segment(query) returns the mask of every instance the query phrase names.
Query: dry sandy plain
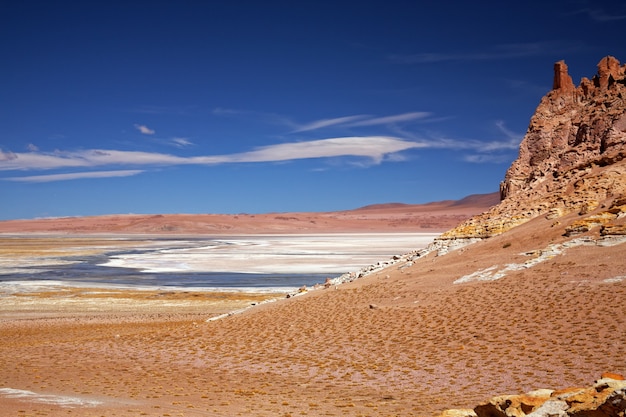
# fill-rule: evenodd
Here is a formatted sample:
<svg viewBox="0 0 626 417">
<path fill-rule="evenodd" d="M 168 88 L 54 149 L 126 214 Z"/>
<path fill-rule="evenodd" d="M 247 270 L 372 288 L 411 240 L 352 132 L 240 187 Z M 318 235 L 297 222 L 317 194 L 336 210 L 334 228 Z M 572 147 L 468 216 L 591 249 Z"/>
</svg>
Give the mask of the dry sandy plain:
<svg viewBox="0 0 626 417">
<path fill-rule="evenodd" d="M 563 229 L 540 217 L 495 238 L 491 238 L 438 257 L 433 251 L 410 264 L 398 265 L 345 284 L 253 307 L 244 312 L 211 322 L 207 318 L 261 301 L 263 294 L 146 291 L 124 291 L 71 288 L 2 297 L 0 315 L 0 415 L 15 416 L 429 416 L 448 408 L 470 407 L 492 395 L 588 384 L 606 370 L 626 374 L 626 305 L 626 244 L 559 246 L 573 238 L 563 237 Z M 496 281 L 466 278 L 476 271 L 501 271 L 511 264 L 528 264 L 527 269 L 510 269 Z M 24 296 L 33 302 L 31 309 L 19 310 L 10 307 L 22 304 Z M 549 245 L 557 245 L 561 253 L 542 257 Z"/>
</svg>

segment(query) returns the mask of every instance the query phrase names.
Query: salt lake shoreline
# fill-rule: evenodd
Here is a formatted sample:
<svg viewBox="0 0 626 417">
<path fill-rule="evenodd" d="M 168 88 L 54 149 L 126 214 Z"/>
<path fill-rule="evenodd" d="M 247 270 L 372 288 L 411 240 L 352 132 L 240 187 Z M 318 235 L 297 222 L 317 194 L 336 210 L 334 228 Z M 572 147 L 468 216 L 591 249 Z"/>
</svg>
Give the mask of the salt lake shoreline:
<svg viewBox="0 0 626 417">
<path fill-rule="evenodd" d="M 365 267 L 426 246 L 439 234 L 423 233 L 342 233 L 337 234 L 299 234 L 193 237 L 185 236 L 107 236 L 93 235 L 71 236 L 41 236 L 23 235 L 7 237 L 0 236 L 0 265 L 0 286 L 12 285 L 17 289 L 27 290 L 31 288 L 67 286 L 130 289 L 187 291 L 270 292 L 287 292 L 303 286 L 269 286 L 258 285 L 243 287 L 207 286 L 120 284 L 77 279 L 67 280 L 51 280 L 45 275 L 46 268 L 65 263 L 80 263 L 85 261 L 73 259 L 87 254 L 106 256 L 100 264 L 107 275 L 115 276 L 113 269 L 119 268 L 120 274 L 130 270 L 149 272 L 158 277 L 160 273 L 202 273 L 283 274 L 323 276 L 334 278 L 346 272 L 356 272 Z M 39 280 L 35 274 L 26 280 L 19 280 L 20 272 L 30 272 L 38 268 L 45 279 Z M 7 279 L 13 274 L 19 279 L 13 280 Z M 26 265 L 21 271 L 20 264 Z M 18 246 L 25 241 L 23 248 Z"/>
<path fill-rule="evenodd" d="M 389 238 L 415 239 L 414 250 L 397 250 L 404 255 L 376 256 L 378 260 L 342 274 L 329 275 L 310 286 L 290 287 L 205 287 L 129 285 L 105 283 L 55 280 L 0 280 L 0 320 L 72 317 L 104 317 L 111 320 L 147 313 L 168 314 L 174 310 L 203 315 L 196 318 L 211 321 L 234 315 L 265 304 L 344 284 L 397 263 L 407 263 L 421 249 L 427 246 L 438 234 L 424 233 L 325 233 L 309 235 L 261 235 L 202 237 L 194 236 L 116 236 L 86 235 L 77 236 L 55 235 L 12 235 L 9 239 L 45 240 L 52 243 L 56 241 L 76 243 L 106 240 L 113 244 L 119 241 L 137 242 L 143 247 L 161 247 L 173 242 L 189 241 L 201 243 L 207 240 L 242 239 L 258 241 L 264 239 L 283 239 L 293 237 L 297 240 L 312 238 L 336 239 L 341 238 L 375 240 L 385 247 L 389 247 Z M 303 270 L 296 269 L 292 272 L 306 274 Z M 149 256 L 160 256 L 156 253 Z"/>
</svg>

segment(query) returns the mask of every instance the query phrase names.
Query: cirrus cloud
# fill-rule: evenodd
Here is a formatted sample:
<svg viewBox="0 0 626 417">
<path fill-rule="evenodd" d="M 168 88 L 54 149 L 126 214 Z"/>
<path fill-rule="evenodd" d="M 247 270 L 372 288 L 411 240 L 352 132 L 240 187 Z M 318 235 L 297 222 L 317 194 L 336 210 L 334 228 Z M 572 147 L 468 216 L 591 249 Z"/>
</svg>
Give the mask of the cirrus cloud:
<svg viewBox="0 0 626 417">
<path fill-rule="evenodd" d="M 354 156 L 368 158 L 378 163 L 387 155 L 409 149 L 428 146 L 418 142 L 408 141 L 393 137 L 376 136 L 348 137 L 332 138 L 301 142 L 277 144 L 262 147 L 246 152 L 232 154 L 183 157 L 162 153 L 97 149 L 74 151 L 57 151 L 50 153 L 39 152 L 19 153 L 6 153 L 0 159 L 0 170 L 29 170 L 33 169 L 44 170 L 66 168 L 112 166 L 206 165 L 211 165 L 231 163 L 274 162 L 318 158 L 328 158 L 346 156 Z"/>
<path fill-rule="evenodd" d="M 427 118 L 433 114 L 429 112 L 410 112 L 401 114 L 379 117 L 374 117 L 367 115 L 357 115 L 318 120 L 302 125 L 290 133 L 295 133 L 315 130 L 323 128 L 335 126 L 340 127 L 357 127 L 381 125 L 390 125 L 405 122 L 409 122 L 414 120 Z"/>
<path fill-rule="evenodd" d="M 470 150 L 480 153 L 490 153 L 510 150 L 516 148 L 520 138 L 506 129 L 501 122 L 496 126 L 505 134 L 506 140 L 486 142 L 471 140 L 458 140 L 443 138 L 425 140 L 421 139 L 409 140 L 391 136 L 367 136 L 337 137 L 307 141 L 276 144 L 260 147 L 246 152 L 218 155 L 179 156 L 165 153 L 103 149 L 93 149 L 74 151 L 35 152 L 17 153 L 0 151 L 0 171 L 51 170 L 85 168 L 117 167 L 121 168 L 196 165 L 215 165 L 237 163 L 266 163 L 325 158 L 352 157 L 362 158 L 365 162 L 355 164 L 363 167 L 379 164 L 384 161 L 393 162 L 405 160 L 401 152 L 413 149 L 446 149 L 455 151 Z M 39 182 L 57 181 L 81 178 L 97 178 L 135 175 L 145 171 L 126 169 L 117 170 L 64 173 L 36 176 L 3 178 L 10 181 Z M 483 160 L 476 157 L 472 162 L 479 162 Z M 406 118 L 416 117 L 407 115 Z"/>
<path fill-rule="evenodd" d="M 373 118 L 358 121 L 347 124 L 347 126 L 363 126 L 384 125 L 410 121 L 418 119 L 423 119 L 428 117 L 433 114 L 429 112 L 410 112 L 396 115 Z"/>
<path fill-rule="evenodd" d="M 155 130 L 151 129 L 145 125 L 142 125 L 136 124 L 133 126 L 143 134 L 148 135 L 152 135 L 156 133 Z"/>
<path fill-rule="evenodd" d="M 121 177 L 125 177 L 139 174 L 145 171 L 142 170 L 118 170 L 114 171 L 104 171 L 80 172 L 61 174 L 55 174 L 31 176 L 8 178 L 4 178 L 5 180 L 19 182 L 30 182 L 35 183 L 59 181 L 92 178 L 102 178 Z"/>
<path fill-rule="evenodd" d="M 398 138 L 381 136 L 372 136 L 368 137 L 342 137 L 294 143 L 289 143 L 266 146 L 253 151 L 243 153 L 224 156 L 224 162 L 274 162 L 300 159 L 321 158 L 344 156 L 353 156 L 370 158 L 375 162 L 381 162 L 384 156 L 413 148 L 424 147 L 421 143 L 402 140 Z"/>
<path fill-rule="evenodd" d="M 344 124 L 356 120 L 361 119 L 368 116 L 362 115 L 356 115 L 352 116 L 348 116 L 328 119 L 322 119 L 311 122 L 301 126 L 291 132 L 294 133 L 314 130 L 327 127 Z"/>
</svg>

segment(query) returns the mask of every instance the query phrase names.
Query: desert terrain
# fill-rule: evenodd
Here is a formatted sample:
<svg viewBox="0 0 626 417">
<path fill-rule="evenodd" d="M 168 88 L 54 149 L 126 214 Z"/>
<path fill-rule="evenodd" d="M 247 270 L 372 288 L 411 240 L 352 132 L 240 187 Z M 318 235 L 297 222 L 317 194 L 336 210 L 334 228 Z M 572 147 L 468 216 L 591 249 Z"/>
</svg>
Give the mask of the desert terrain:
<svg viewBox="0 0 626 417">
<path fill-rule="evenodd" d="M 521 144 L 519 155 L 500 185 L 501 202 L 486 210 L 481 197 L 423 206 L 410 215 L 405 205 L 373 206 L 345 213 L 311 215 L 269 214 L 263 222 L 236 226 L 254 216 L 203 219 L 180 216 L 122 216 L 1 222 L 0 230 L 12 238 L 21 233 L 67 233 L 58 242 L 92 233 L 91 239 L 117 233 L 214 233 L 218 230 L 276 233 L 386 232 L 435 231 L 448 220 L 459 220 L 424 249 L 393 257 L 395 262 L 368 269 L 341 283 L 332 282 L 266 303 L 271 295 L 182 291 L 127 291 L 87 288 L 57 288 L 4 294 L 0 299 L 0 408 L 10 416 L 433 416 L 452 408 L 471 409 L 447 416 L 624 416 L 626 391 L 608 408 L 592 399 L 592 411 L 576 414 L 577 402 L 553 412 L 534 413 L 535 405 L 526 405 L 514 414 L 473 407 L 495 395 L 590 385 L 604 373 L 626 375 L 626 179 L 626 67 L 610 56 L 599 61 L 597 75 L 575 87 L 563 61 L 555 63 L 554 87 L 540 103 Z M 55 240 L 25 248 L 32 253 L 54 249 Z"/>
<path fill-rule="evenodd" d="M 0 370 L 0 403 L 9 415 L 89 416 L 318 415 L 340 416 L 379 415 L 428 416 L 449 408 L 468 407 L 497 393 L 518 393 L 541 387 L 559 387 L 589 383 L 603 371 L 626 372 L 626 350 L 620 335 L 626 334 L 623 300 L 626 295 L 626 246 L 617 241 L 612 245 L 558 246 L 573 239 L 564 235 L 567 224 L 579 217 L 573 214 L 559 224 L 541 217 L 501 235 L 448 252 L 426 251 L 348 283 L 315 289 L 287 299 L 283 294 L 220 293 L 199 291 L 156 291 L 62 286 L 3 295 L 0 299 Z M 89 254 L 111 243 L 106 235 L 34 235 L 3 247 L 5 256 L 12 250 L 15 257 L 79 248 Z M 550 244 L 561 248 L 560 253 L 524 269 L 510 270 L 498 279 L 472 273 L 505 269 L 507 265 L 520 264 L 540 258 Z M 136 244 L 131 238 L 121 244 Z M 589 238 L 602 239 L 597 233 Z"/>
<path fill-rule="evenodd" d="M 224 393 L 233 389 L 239 392 L 260 390 L 248 374 L 239 375 L 246 388 L 226 385 L 218 390 L 210 384 L 222 385 L 221 379 L 225 377 L 214 363 L 183 365 L 187 359 L 176 359 L 180 347 L 161 345 L 162 338 L 186 340 L 175 330 L 209 329 L 222 320 L 206 321 L 229 313 L 242 311 L 242 318 L 250 310 L 263 310 L 265 305 L 277 305 L 288 301 L 284 293 L 257 293 L 218 291 L 121 288 L 47 283 L 26 286 L 4 285 L 0 303 L 0 328 L 3 335 L 0 392 L 0 405 L 12 415 L 181 415 L 227 415 L 247 412 L 246 407 Z M 285 251 L 284 245 L 272 250 L 282 236 L 292 236 L 311 245 L 330 245 L 330 253 L 345 250 L 345 239 L 362 241 L 374 255 L 380 242 L 368 244 L 368 239 L 383 240 L 391 251 L 394 245 L 408 245 L 403 241 L 413 236 L 410 231 L 429 232 L 433 236 L 473 214 L 481 213 L 497 202 L 497 194 L 471 196 L 462 200 L 439 202 L 422 205 L 388 204 L 374 205 L 351 211 L 330 213 L 288 213 L 256 215 L 211 215 L 107 216 L 88 218 L 41 219 L 0 222 L 0 259 L 5 272 L 18 272 L 68 261 L 68 257 L 87 256 L 118 250 L 151 247 L 159 244 L 158 237 L 174 237 L 183 242 L 186 237 L 215 236 L 236 233 L 273 242 L 266 250 Z M 216 374 L 208 379 L 207 392 L 213 390 L 215 394 L 200 393 L 197 405 L 176 401 L 189 381 L 188 373 Z M 163 356 L 165 362 L 155 361 L 156 368 L 163 366 L 169 383 L 158 377 L 147 379 L 133 362 L 136 354 L 146 359 Z M 238 267 L 271 268 L 272 259 L 256 260 L 259 249 L 238 261 Z M 119 342 L 127 338 L 137 341 L 147 349 L 129 356 L 130 344 L 121 350 L 110 341 Z M 176 383 L 180 377 L 186 381 L 169 394 L 155 395 L 153 383 L 166 387 Z M 269 406 L 262 414 L 281 412 L 287 399 L 268 399 L 278 406 Z M 281 361 L 280 355 L 255 348 L 249 354 Z M 310 400 L 313 412 L 324 409 L 325 399 Z M 225 357 L 220 369 L 228 369 L 233 358 Z M 105 351 L 117 351 L 122 357 L 106 358 Z M 216 336 L 217 347 L 229 342 L 222 336 Z M 191 341 L 191 346 L 212 344 L 211 341 Z M 272 344 L 272 338 L 261 332 L 265 344 Z M 109 380 L 115 387 L 112 392 L 105 388 Z M 36 369 L 36 375 L 29 375 L 28 369 Z M 84 377 L 93 370 L 88 382 Z M 231 369 L 237 375 L 238 364 Z M 215 404 L 210 409 L 202 405 Z M 78 352 L 90 345 L 88 351 Z"/>
<path fill-rule="evenodd" d="M 340 416 L 377 415 L 430 416 L 448 408 L 468 407 L 497 393 L 515 393 L 543 387 L 560 387 L 590 383 L 603 371 L 626 372 L 626 348 L 622 340 L 626 327 L 623 303 L 626 292 L 624 244 L 573 246 L 528 268 L 510 271 L 497 280 L 466 278 L 474 273 L 538 258 L 547 245 L 558 245 L 571 240 L 563 235 L 564 228 L 539 218 L 502 235 L 441 255 L 435 251 L 345 284 L 310 291 L 300 296 L 261 304 L 270 295 L 71 289 L 3 296 L 0 306 L 1 353 L 0 402 L 7 415 L 91 416 L 318 415 Z M 207 319 L 255 303 L 260 304 L 239 314 L 212 321 Z"/>
</svg>

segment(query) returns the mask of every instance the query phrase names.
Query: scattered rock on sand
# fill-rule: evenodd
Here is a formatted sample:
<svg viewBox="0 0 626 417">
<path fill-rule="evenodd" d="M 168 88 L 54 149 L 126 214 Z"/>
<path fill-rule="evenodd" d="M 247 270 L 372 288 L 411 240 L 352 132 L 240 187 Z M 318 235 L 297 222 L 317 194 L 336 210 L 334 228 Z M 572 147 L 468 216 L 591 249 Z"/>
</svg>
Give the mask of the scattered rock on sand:
<svg viewBox="0 0 626 417">
<path fill-rule="evenodd" d="M 626 411 L 626 382 L 622 375 L 614 373 L 603 373 L 602 378 L 589 387 L 556 390 L 542 389 L 518 395 L 508 395 L 496 396 L 472 409 L 445 410 L 439 417 L 561 417 L 577 416 L 598 417 L 615 417 L 624 416 Z"/>
</svg>

